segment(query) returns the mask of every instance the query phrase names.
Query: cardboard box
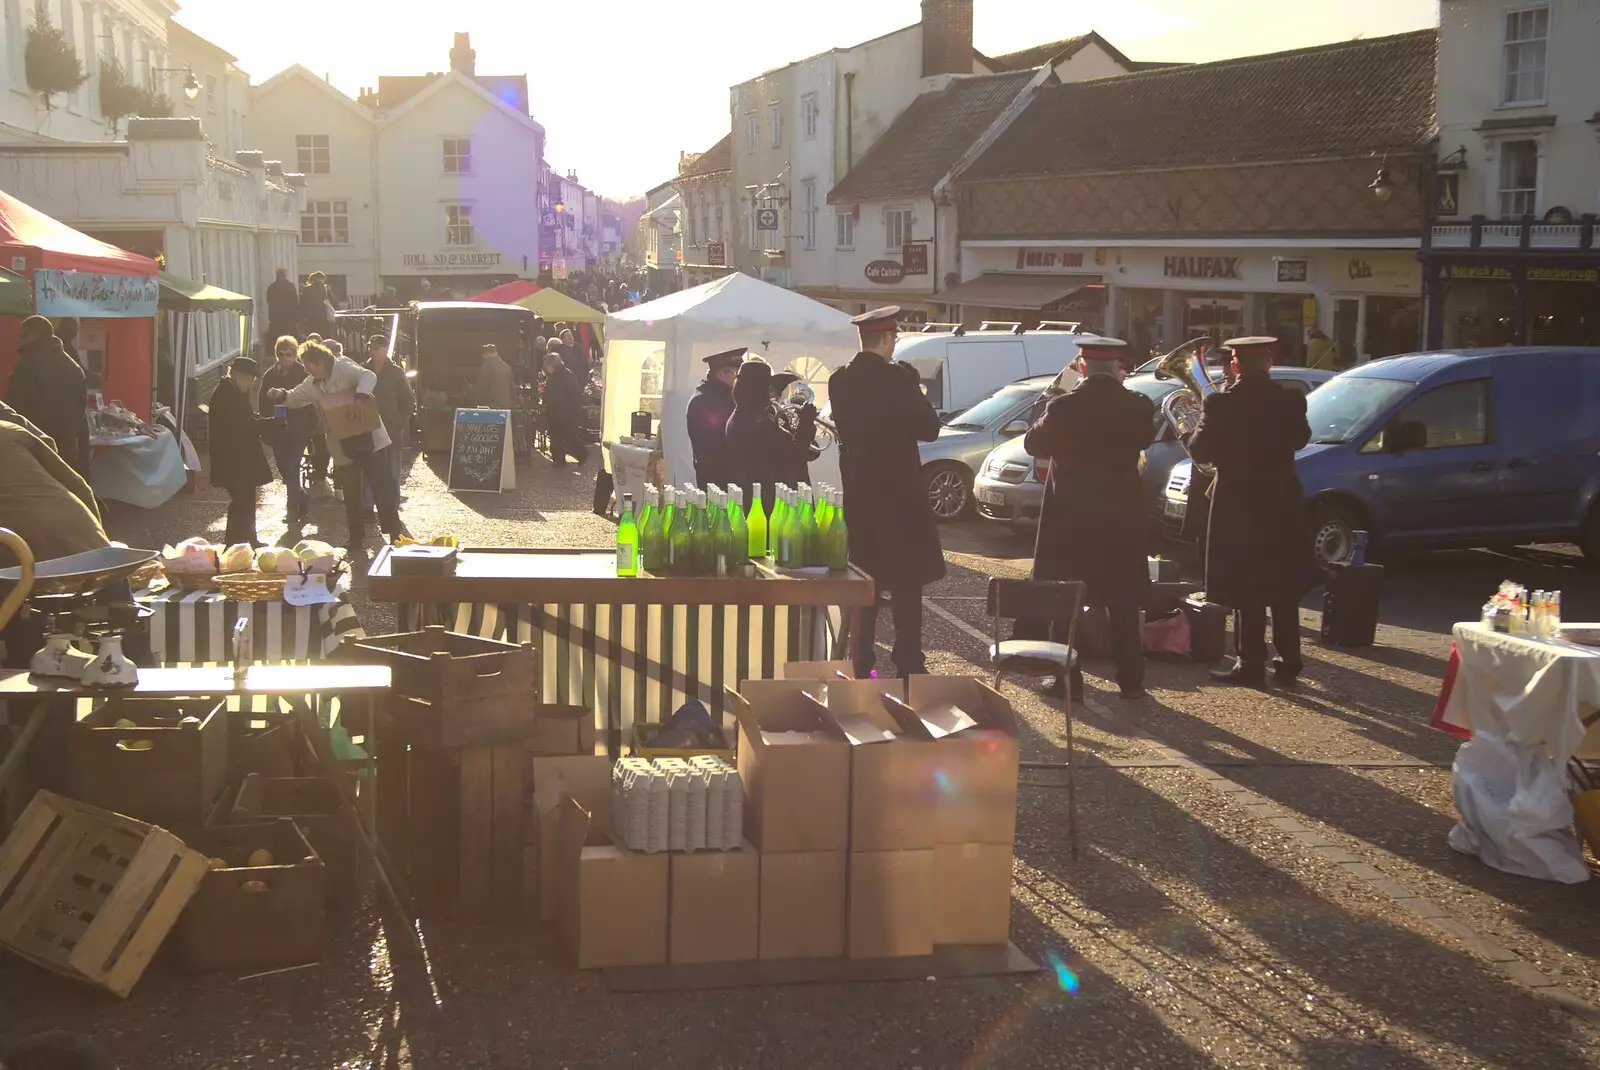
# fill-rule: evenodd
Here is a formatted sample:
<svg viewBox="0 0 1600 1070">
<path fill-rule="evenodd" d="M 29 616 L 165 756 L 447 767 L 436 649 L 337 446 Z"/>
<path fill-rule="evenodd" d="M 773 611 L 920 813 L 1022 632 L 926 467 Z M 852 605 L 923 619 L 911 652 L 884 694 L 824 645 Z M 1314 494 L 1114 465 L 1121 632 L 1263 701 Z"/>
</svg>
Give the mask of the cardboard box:
<svg viewBox="0 0 1600 1070">
<path fill-rule="evenodd" d="M 379 423 L 379 415 L 375 399 L 370 395 L 358 395 L 351 391 L 342 391 L 326 395 L 320 401 L 326 434 L 331 441 L 377 430 Z"/>
<path fill-rule="evenodd" d="M 648 855 L 630 851 L 614 842 L 571 795 L 564 795 L 558 808 L 557 834 L 556 926 L 561 941 L 578 969 L 665 963 L 667 955 L 669 855 Z"/>
<path fill-rule="evenodd" d="M 933 883 L 934 909 L 933 943 L 941 945 L 999 945 L 1009 942 L 1013 847 L 1008 844 L 965 843 L 961 844 L 939 844 L 934 849 Z"/>
<path fill-rule="evenodd" d="M 744 833 L 762 852 L 843 851 L 847 848 L 850 750 L 838 728 L 806 690 L 806 684 L 794 681 L 745 681 L 739 693 L 727 692 L 728 705 L 739 721 L 738 768 L 746 797 Z"/>
<path fill-rule="evenodd" d="M 702 851 L 670 854 L 670 883 L 668 960 L 674 964 L 708 962 L 747 961 L 758 957 L 758 915 L 761 856 L 746 842 L 736 851 Z"/>
<path fill-rule="evenodd" d="M 835 958 L 845 955 L 846 875 L 847 854 L 843 851 L 767 853 L 760 855 L 759 958 L 768 959 Z"/>
<path fill-rule="evenodd" d="M 856 959 L 925 956 L 933 953 L 934 899 L 933 883 L 934 855 L 933 849 L 849 853 L 847 956 Z"/>
<path fill-rule="evenodd" d="M 927 733 L 894 694 L 898 681 L 847 681 L 828 685 L 828 714 L 850 745 L 850 851 L 889 851 L 929 849 L 934 845 L 935 771 Z M 904 731 L 896 716 L 913 724 L 914 731 Z"/>
<path fill-rule="evenodd" d="M 779 678 L 786 680 L 817 680 L 854 679 L 853 663 L 846 661 L 790 661 L 779 665 Z"/>
<path fill-rule="evenodd" d="M 1017 721 L 1010 703 L 986 683 L 972 677 L 914 676 L 908 680 L 908 701 L 938 772 L 938 801 L 934 809 L 935 843 L 966 843 L 1009 844 L 1014 842 L 1020 754 Z M 913 732 L 908 721 L 901 729 Z M 904 719 L 906 711 L 896 711 Z"/>
<path fill-rule="evenodd" d="M 535 710 L 532 735 L 527 738 L 526 745 L 530 752 L 542 755 L 594 755 L 596 747 L 597 735 L 593 711 L 583 706 L 539 705 Z"/>
<path fill-rule="evenodd" d="M 532 822 L 539 848 L 538 856 L 540 915 L 544 920 L 553 920 L 556 902 L 555 879 L 559 869 L 556 858 L 558 843 L 557 828 L 563 795 L 570 795 L 592 816 L 593 822 L 599 829 L 609 832 L 611 820 L 611 763 L 605 756 L 536 757 L 530 760 L 533 782 L 533 809 L 536 821 Z"/>
</svg>

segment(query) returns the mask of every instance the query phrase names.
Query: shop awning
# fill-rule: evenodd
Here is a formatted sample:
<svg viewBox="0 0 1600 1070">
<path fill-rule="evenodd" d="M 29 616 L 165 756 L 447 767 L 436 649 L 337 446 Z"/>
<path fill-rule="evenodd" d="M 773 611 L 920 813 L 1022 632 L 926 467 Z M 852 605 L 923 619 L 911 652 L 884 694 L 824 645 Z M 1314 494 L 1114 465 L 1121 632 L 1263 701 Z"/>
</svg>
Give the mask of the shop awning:
<svg viewBox="0 0 1600 1070">
<path fill-rule="evenodd" d="M 250 297 L 167 273 L 162 271 L 159 275 L 159 296 L 158 307 L 164 310 L 178 312 L 207 312 L 230 311 L 246 314 L 252 313 L 253 302 Z"/>
<path fill-rule="evenodd" d="M 33 314 L 32 293 L 32 286 L 26 278 L 0 268 L 0 315 L 26 317 Z"/>
<path fill-rule="evenodd" d="M 1016 274 L 986 273 L 936 294 L 934 299 L 942 303 L 1035 311 L 1042 310 L 1057 303 L 1087 286 L 1099 284 L 1099 276 L 1035 276 Z"/>
</svg>

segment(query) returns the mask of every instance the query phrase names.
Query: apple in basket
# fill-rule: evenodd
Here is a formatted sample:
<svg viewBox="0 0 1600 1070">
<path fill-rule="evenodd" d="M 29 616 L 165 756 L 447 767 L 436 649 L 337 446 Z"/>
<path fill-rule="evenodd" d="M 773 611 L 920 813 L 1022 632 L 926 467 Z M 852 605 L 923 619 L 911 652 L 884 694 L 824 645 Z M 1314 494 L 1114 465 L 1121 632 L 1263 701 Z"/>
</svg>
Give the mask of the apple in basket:
<svg viewBox="0 0 1600 1070">
<path fill-rule="evenodd" d="M 170 572 L 214 572 L 218 570 L 218 548 L 202 537 L 194 537 L 183 541 L 175 546 L 167 545 L 163 547 L 162 564 L 164 570 Z"/>
<path fill-rule="evenodd" d="M 222 554 L 218 560 L 219 571 L 226 572 L 248 571 L 253 569 L 255 562 L 255 554 L 253 549 L 249 544 L 241 543 L 230 546 Z"/>
</svg>

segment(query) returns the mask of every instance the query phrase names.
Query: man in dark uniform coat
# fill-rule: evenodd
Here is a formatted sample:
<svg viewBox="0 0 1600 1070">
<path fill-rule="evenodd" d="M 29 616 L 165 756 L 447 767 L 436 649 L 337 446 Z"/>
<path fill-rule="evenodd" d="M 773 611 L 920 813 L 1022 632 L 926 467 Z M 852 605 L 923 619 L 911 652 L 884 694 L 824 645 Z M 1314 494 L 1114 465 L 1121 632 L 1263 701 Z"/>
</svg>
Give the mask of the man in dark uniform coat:
<svg viewBox="0 0 1600 1070">
<path fill-rule="evenodd" d="M 1121 386 L 1125 342 L 1107 339 L 1079 344 L 1081 380 L 1071 392 L 1054 398 L 1023 440 L 1029 455 L 1053 462 L 1040 516 L 1033 572 L 1034 580 L 1084 580 L 1088 603 L 1107 609 L 1118 684 L 1123 698 L 1143 698 L 1143 656 L 1139 612 L 1148 579 L 1146 540 L 1149 522 L 1138 465 L 1141 453 L 1153 440 L 1155 409 L 1149 398 Z M 1081 694 L 1081 674 L 1073 668 L 1072 694 Z"/>
<path fill-rule="evenodd" d="M 1205 398 L 1201 421 L 1187 444 L 1194 461 L 1216 466 L 1206 557 L 1206 599 L 1234 609 L 1238 662 L 1232 669 L 1212 671 L 1214 679 L 1256 687 L 1265 683 L 1265 632 L 1267 609 L 1273 617 L 1274 675 L 1280 683 L 1292 683 L 1302 669 L 1298 606 L 1312 576 L 1309 540 L 1304 525 L 1303 496 L 1293 457 L 1310 439 L 1304 395 L 1273 382 L 1269 373 L 1280 348 L 1277 338 L 1254 337 L 1229 340 L 1237 375 L 1230 389 Z"/>
<path fill-rule="evenodd" d="M 941 426 L 936 413 L 922 391 L 920 376 L 912 365 L 893 362 L 899 308 L 891 305 L 855 318 L 863 350 L 832 375 L 829 386 L 833 422 L 836 426 L 852 563 L 874 577 L 879 603 L 887 596 L 891 606 L 896 634 L 891 657 L 901 677 L 926 671 L 922 645 L 922 588 L 945 576 L 945 563 L 922 472 L 917 442 L 936 440 Z M 875 630 L 878 607 L 876 603 L 862 614 L 862 633 L 856 638 L 855 669 L 858 677 L 867 678 L 875 666 Z"/>
<path fill-rule="evenodd" d="M 689 402 L 686 411 L 688 431 L 693 452 L 696 482 L 702 489 L 711 484 L 726 485 L 734 477 L 726 443 L 726 426 L 734 410 L 733 386 L 738 369 L 748 349 L 742 347 L 705 357 L 704 361 L 708 366 L 708 374 Z"/>
</svg>

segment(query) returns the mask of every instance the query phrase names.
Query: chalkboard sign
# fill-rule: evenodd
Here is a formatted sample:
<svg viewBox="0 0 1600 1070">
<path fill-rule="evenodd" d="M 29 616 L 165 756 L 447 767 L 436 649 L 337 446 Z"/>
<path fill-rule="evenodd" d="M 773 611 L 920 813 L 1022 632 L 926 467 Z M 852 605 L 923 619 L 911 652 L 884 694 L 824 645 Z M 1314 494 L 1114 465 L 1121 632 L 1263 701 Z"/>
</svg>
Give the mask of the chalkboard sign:
<svg viewBox="0 0 1600 1070">
<path fill-rule="evenodd" d="M 456 409 L 454 417 L 447 485 L 451 490 L 497 492 L 514 487 L 514 465 L 510 433 L 510 413 L 505 410 L 473 409 Z"/>
</svg>

